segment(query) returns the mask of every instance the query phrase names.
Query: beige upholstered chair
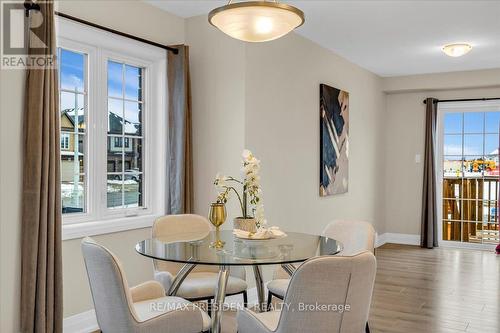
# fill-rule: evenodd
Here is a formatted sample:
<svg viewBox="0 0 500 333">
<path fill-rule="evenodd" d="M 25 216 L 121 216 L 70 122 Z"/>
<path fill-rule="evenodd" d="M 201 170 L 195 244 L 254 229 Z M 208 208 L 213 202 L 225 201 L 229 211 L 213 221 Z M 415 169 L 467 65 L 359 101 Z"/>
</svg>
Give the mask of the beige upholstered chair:
<svg viewBox="0 0 500 333">
<path fill-rule="evenodd" d="M 374 228 L 370 223 L 362 221 L 347 221 L 339 220 L 329 223 L 323 232 L 324 236 L 340 241 L 344 246 L 340 256 L 351 256 L 364 251 L 369 251 L 374 252 L 375 232 Z M 269 307 L 273 296 L 278 298 L 283 299 L 289 284 L 289 276 L 280 266 L 274 273 L 273 280 L 267 284 L 268 292 L 268 309 Z"/>
<path fill-rule="evenodd" d="M 155 281 L 146 282 L 130 289 L 119 261 L 109 250 L 95 242 L 90 238 L 85 238 L 82 242 L 82 250 L 94 303 L 98 324 L 103 333 L 120 333 L 124 332 L 145 333 L 182 333 L 208 332 L 210 325 L 210 317 L 203 311 L 187 300 L 177 297 L 166 297 L 164 288 L 161 284 Z"/>
<path fill-rule="evenodd" d="M 302 264 L 295 272 L 292 277 L 285 296 L 284 307 L 280 310 L 258 313 L 245 309 L 238 311 L 237 320 L 239 333 L 297 333 L 307 332 L 324 333 L 328 332 L 349 333 L 360 333 L 364 332 L 369 313 L 370 306 L 376 271 L 376 260 L 373 254 L 367 251 L 351 257 L 323 256 L 311 259 Z M 316 308 L 316 304 L 324 307 Z"/>
<path fill-rule="evenodd" d="M 165 242 L 183 241 L 200 239 L 206 237 L 213 227 L 208 220 L 202 216 L 190 214 L 182 215 L 170 215 L 159 218 L 155 221 L 152 230 L 152 237 L 157 238 Z M 186 299 L 193 301 L 207 300 L 210 302 L 214 297 L 217 285 L 219 268 L 218 266 L 205 266 L 201 265 L 194 268 L 182 283 L 177 291 L 177 295 Z M 244 304 L 247 305 L 247 288 L 245 267 L 231 267 L 230 274 L 227 285 L 227 296 L 239 294 L 243 294 Z M 155 275 L 155 279 L 161 283 L 167 291 L 170 287 L 174 278 L 182 266 L 182 264 L 168 262 L 157 260 L 153 260 Z"/>
<path fill-rule="evenodd" d="M 340 241 L 344 245 L 341 255 L 344 256 L 351 256 L 364 251 L 374 252 L 375 236 L 375 231 L 373 227 L 370 223 L 363 221 L 353 221 L 337 220 L 328 224 L 323 233 L 326 236 Z"/>
</svg>

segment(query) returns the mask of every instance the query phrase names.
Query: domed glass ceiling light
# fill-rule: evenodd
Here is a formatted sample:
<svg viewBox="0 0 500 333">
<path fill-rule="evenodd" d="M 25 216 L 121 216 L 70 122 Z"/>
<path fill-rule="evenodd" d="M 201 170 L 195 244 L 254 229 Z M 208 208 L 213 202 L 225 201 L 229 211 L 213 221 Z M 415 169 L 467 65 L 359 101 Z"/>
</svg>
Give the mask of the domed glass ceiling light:
<svg viewBox="0 0 500 333">
<path fill-rule="evenodd" d="M 442 47 L 442 51 L 447 55 L 451 57 L 458 57 L 462 56 L 466 54 L 470 51 L 472 50 L 472 46 L 470 44 L 466 43 L 456 43 L 452 44 L 448 44 Z"/>
<path fill-rule="evenodd" d="M 270 41 L 281 37 L 303 24 L 305 20 L 303 12 L 297 8 L 283 3 L 264 1 L 247 1 L 234 3 L 230 0 L 228 4 L 224 6 L 216 8 L 210 12 L 208 18 L 210 23 L 231 37 L 244 41 L 251 42 L 261 42 Z"/>
</svg>

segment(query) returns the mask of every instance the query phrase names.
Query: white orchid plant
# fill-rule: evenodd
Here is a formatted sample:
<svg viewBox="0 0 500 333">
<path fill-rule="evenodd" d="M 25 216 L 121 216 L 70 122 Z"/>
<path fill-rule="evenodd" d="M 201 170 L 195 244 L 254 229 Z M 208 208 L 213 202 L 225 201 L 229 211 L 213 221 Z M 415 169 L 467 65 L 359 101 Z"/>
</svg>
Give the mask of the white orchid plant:
<svg viewBox="0 0 500 333">
<path fill-rule="evenodd" d="M 214 183 L 218 191 L 217 202 L 225 204 L 228 200 L 231 192 L 235 193 L 239 202 L 243 218 L 255 218 L 257 227 L 259 228 L 264 227 L 267 223 L 264 217 L 264 210 L 261 198 L 260 178 L 259 174 L 260 168 L 260 161 L 248 150 L 244 150 L 242 154 L 242 169 L 243 181 L 230 176 L 224 176 L 218 173 L 215 178 Z M 241 187 L 241 193 L 237 190 L 235 186 Z"/>
</svg>

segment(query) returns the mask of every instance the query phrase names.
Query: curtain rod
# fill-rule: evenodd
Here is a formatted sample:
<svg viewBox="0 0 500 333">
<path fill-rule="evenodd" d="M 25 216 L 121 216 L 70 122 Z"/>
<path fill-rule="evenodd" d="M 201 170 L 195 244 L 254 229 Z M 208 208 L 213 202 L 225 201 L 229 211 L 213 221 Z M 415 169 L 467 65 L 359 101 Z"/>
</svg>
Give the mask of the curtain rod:
<svg viewBox="0 0 500 333">
<path fill-rule="evenodd" d="M 457 102 L 476 101 L 481 101 L 496 100 L 500 100 L 500 98 L 476 98 L 474 99 L 449 99 L 443 100 L 435 99 L 434 101 L 435 103 L 450 102 Z M 426 104 L 428 100 L 424 100 L 423 103 Z"/>
<path fill-rule="evenodd" d="M 160 48 L 161 48 L 174 53 L 174 54 L 178 54 L 179 50 L 175 48 L 164 45 L 132 35 L 103 26 L 69 15 L 56 11 L 54 13 L 55 15 L 86 25 L 102 30 L 109 32 L 131 39 Z M 34 10 L 40 11 L 40 6 L 32 1 L 25 1 L 24 5 L 27 17 L 29 17 L 29 11 Z"/>
<path fill-rule="evenodd" d="M 175 53 L 173 54 L 178 54 L 178 49 L 164 45 L 148 40 L 126 33 L 119 31 L 106 27 L 81 19 L 70 15 L 55 11 L 55 15 L 86 25 L 109 32 L 128 38 L 147 44 L 155 46 L 166 50 Z"/>
</svg>

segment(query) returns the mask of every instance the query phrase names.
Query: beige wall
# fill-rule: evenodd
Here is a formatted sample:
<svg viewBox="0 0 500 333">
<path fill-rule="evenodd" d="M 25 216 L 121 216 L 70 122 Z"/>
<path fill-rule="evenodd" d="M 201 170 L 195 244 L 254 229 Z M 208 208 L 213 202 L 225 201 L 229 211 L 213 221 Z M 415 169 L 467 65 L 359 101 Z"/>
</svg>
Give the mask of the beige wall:
<svg viewBox="0 0 500 333">
<path fill-rule="evenodd" d="M 245 54 L 246 44 L 231 38 L 221 33 L 209 24 L 205 16 L 198 16 L 186 20 L 186 42 L 190 47 L 190 55 L 193 110 L 193 129 L 195 212 L 203 216 L 207 215 L 209 203 L 214 201 L 217 194 L 212 184 L 215 176 L 218 172 L 225 175 L 232 175 L 236 177 L 240 175 L 241 154 L 245 146 L 245 91 L 246 59 Z M 227 203 L 228 221 L 222 226 L 223 230 L 232 228 L 232 218 L 242 215 L 237 201 L 233 199 Z M 255 286 L 251 270 L 247 269 L 247 280 L 250 288 Z M 272 270 L 269 266 L 264 271 L 264 276 L 268 281 L 272 276 Z"/>
<path fill-rule="evenodd" d="M 207 205 L 216 195 L 211 186 L 214 174 L 220 172 L 239 176 L 240 154 L 243 148 L 250 148 L 262 161 L 262 176 L 265 206 L 270 223 L 291 230 L 320 232 L 329 220 L 336 218 L 366 219 L 383 231 L 383 220 L 376 189 L 382 186 L 380 168 L 383 158 L 376 150 L 382 139 L 381 119 L 384 109 L 384 95 L 381 91 L 380 80 L 377 76 L 354 65 L 312 42 L 293 33 L 272 43 L 258 44 L 246 44 L 227 37 L 209 25 L 204 15 L 186 20 L 186 40 L 191 49 L 195 159 L 195 178 L 196 212 L 206 214 Z M 327 83 L 351 92 L 351 126 L 350 189 L 347 195 L 319 198 L 319 83 Z M 233 218 L 239 211 L 233 207 L 229 215 Z"/>
<path fill-rule="evenodd" d="M 262 161 L 262 181 L 266 211 L 270 224 L 291 230 L 320 233 L 328 222 L 336 218 L 364 219 L 374 223 L 380 233 L 384 230 L 382 199 L 376 192 L 382 187 L 381 171 L 382 153 L 378 149 L 384 137 L 381 128 L 384 109 L 384 95 L 381 91 L 381 80 L 375 75 L 366 71 L 295 33 L 268 44 L 247 44 L 227 37 L 208 24 L 205 15 L 186 19 L 186 41 L 191 51 L 191 77 L 192 81 L 196 212 L 205 216 L 208 203 L 214 199 L 213 178 L 217 172 L 240 176 L 240 155 L 243 148 L 250 148 Z M 351 140 L 350 189 L 346 195 L 319 198 L 319 83 L 327 83 L 351 92 Z M 239 213 L 233 199 L 229 211 L 230 220 Z M 271 269 L 266 269 L 265 278 L 270 279 Z M 233 223 L 229 221 L 224 227 L 229 229 Z M 249 277 L 249 284 L 253 286 L 253 278 Z"/>
<path fill-rule="evenodd" d="M 264 204 L 269 223 L 289 230 L 320 234 L 327 223 L 335 219 L 359 219 L 371 222 L 380 234 L 385 231 L 379 190 L 382 185 L 382 165 L 383 161 L 382 136 L 384 108 L 384 95 L 381 91 L 381 82 L 379 77 L 351 63 L 307 39 L 293 33 L 271 43 L 251 44 L 247 45 L 246 84 L 245 143 L 262 161 L 262 180 Z M 324 83 L 350 92 L 349 137 L 349 193 L 325 197 L 319 197 L 319 124 L 319 83 Z"/>
<path fill-rule="evenodd" d="M 495 69 L 442 73 L 428 74 L 394 77 L 387 77 L 382 79 L 383 85 L 383 90 L 388 93 L 414 92 L 425 91 L 435 91 L 457 89 L 471 89 L 497 87 L 500 86 L 500 68 Z"/>
<path fill-rule="evenodd" d="M 500 76 L 497 76 L 498 87 L 484 88 L 476 88 L 427 91 L 427 87 L 441 87 L 441 89 L 454 88 L 458 86 L 469 87 L 495 83 L 491 79 L 491 74 L 499 71 L 482 71 L 444 74 L 440 77 L 435 74 L 411 77 L 399 78 L 384 78 L 384 87 L 390 87 L 395 92 L 399 89 L 404 91 L 387 95 L 387 105 L 385 121 L 385 152 L 386 156 L 384 200 L 387 233 L 420 234 L 420 228 L 422 185 L 425 124 L 425 107 L 422 101 L 427 97 L 433 97 L 441 99 L 500 97 Z M 415 163 L 415 154 L 421 155 L 423 161 L 419 164 Z M 416 92 L 404 92 L 409 86 Z"/>
<path fill-rule="evenodd" d="M 216 199 L 216 192 L 212 184 L 217 173 L 239 176 L 240 170 L 240 156 L 244 148 L 244 139 L 245 125 L 244 121 L 245 85 L 245 44 L 226 36 L 208 24 L 205 16 L 199 16 L 186 20 L 186 42 L 190 47 L 190 56 L 192 93 L 194 168 L 195 212 L 206 217 L 208 210 L 208 205 Z M 233 199 L 228 205 L 228 214 L 231 218 L 240 215 L 237 203 Z M 222 228 L 229 228 L 231 224 L 227 223 Z"/>
<path fill-rule="evenodd" d="M 20 243 L 21 231 L 20 219 L 21 213 L 21 184 L 22 167 L 21 146 L 22 138 L 21 123 L 24 94 L 24 71 L 18 70 L 0 70 L 1 79 L 0 88 L 0 300 L 0 332 L 18 332 L 19 314 L 20 256 L 21 247 Z"/>
</svg>

